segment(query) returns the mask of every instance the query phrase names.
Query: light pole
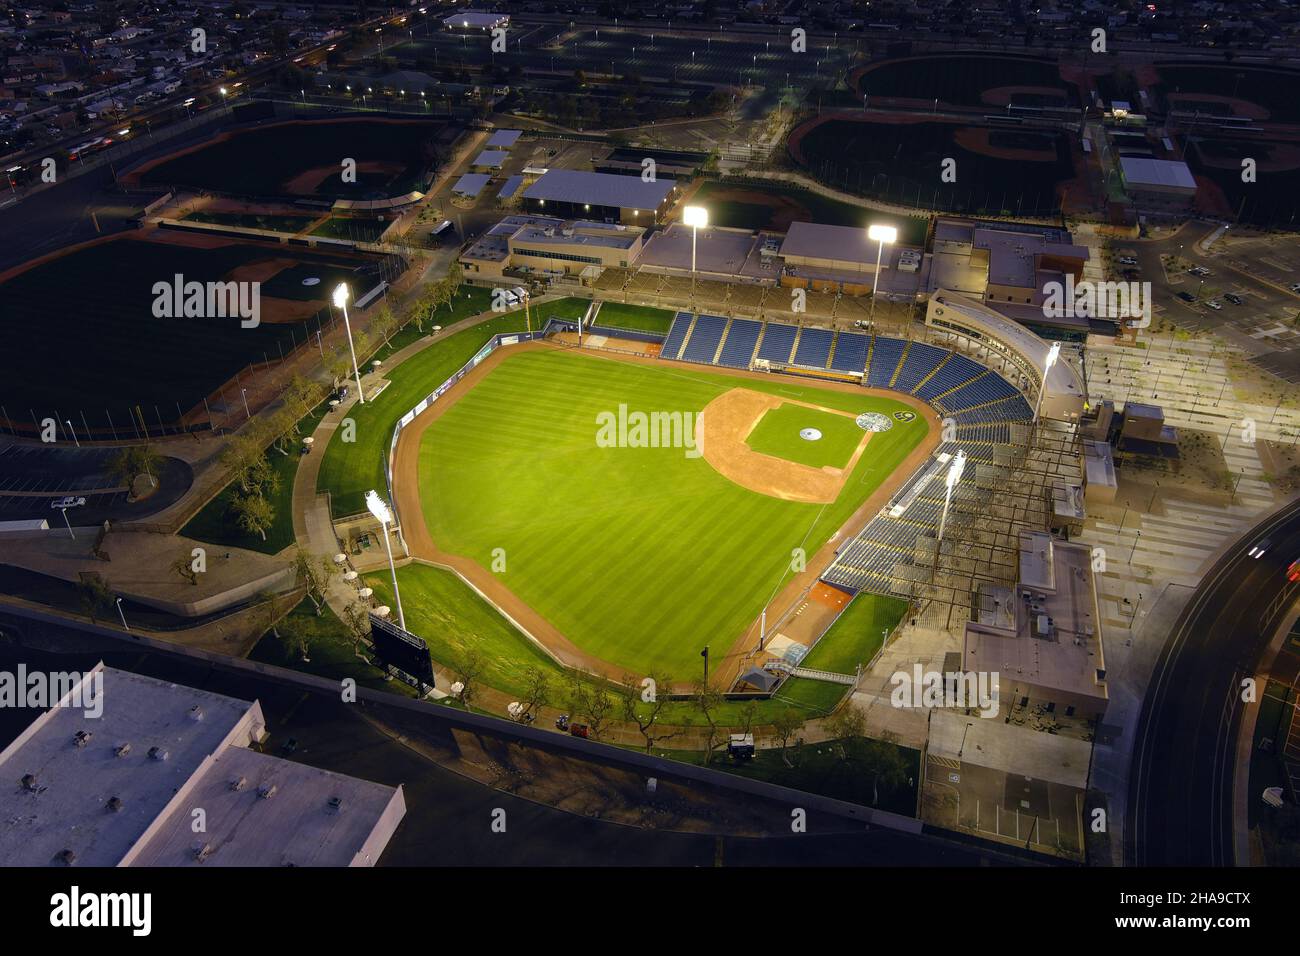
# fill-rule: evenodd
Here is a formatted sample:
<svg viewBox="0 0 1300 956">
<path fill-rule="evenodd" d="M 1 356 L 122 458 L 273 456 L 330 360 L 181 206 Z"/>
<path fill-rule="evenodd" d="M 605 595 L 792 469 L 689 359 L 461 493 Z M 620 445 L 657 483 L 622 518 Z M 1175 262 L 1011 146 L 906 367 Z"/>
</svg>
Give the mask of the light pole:
<svg viewBox="0 0 1300 956">
<path fill-rule="evenodd" d="M 404 630 L 406 629 L 394 561 L 392 553 L 389 526 L 393 520 L 393 516 L 387 503 L 380 497 L 376 491 L 372 490 L 366 493 L 366 505 L 371 514 L 381 523 L 393 582 L 395 602 L 397 606 L 399 624 Z"/>
<path fill-rule="evenodd" d="M 130 632 L 130 628 L 126 621 L 122 607 L 122 600 L 119 596 L 115 601 L 124 629 L 128 632 Z"/>
<path fill-rule="evenodd" d="M 246 395 L 246 388 L 241 387 L 241 398 L 245 407 L 246 413 L 246 419 L 251 419 L 251 412 L 248 405 Z"/>
<path fill-rule="evenodd" d="M 65 419 L 65 424 L 67 427 L 74 440 L 76 447 L 80 447 L 78 438 L 72 425 L 69 419 Z"/>
<path fill-rule="evenodd" d="M 873 325 L 874 317 L 874 310 L 877 297 L 883 254 L 883 244 L 888 243 L 893 244 L 897 239 L 897 227 L 881 224 L 873 224 L 868 227 L 868 238 L 878 242 L 878 254 L 875 272 L 873 279 L 873 287 L 872 300 L 869 320 Z"/>
<path fill-rule="evenodd" d="M 1042 398 L 1045 391 L 1048 375 L 1058 359 L 1060 351 L 1060 342 L 1054 342 L 1049 350 L 1044 364 L 1043 379 L 1036 399 L 1033 418 L 1034 422 L 1038 421 Z"/>
<path fill-rule="evenodd" d="M 60 508 L 60 509 L 64 518 L 67 528 L 69 532 L 70 538 L 75 539 L 75 533 L 74 533 L 67 516 L 67 508 Z"/>
<path fill-rule="evenodd" d="M 942 541 L 953 491 L 960 480 L 965 466 L 966 458 L 963 450 L 959 449 L 950 464 L 945 480 L 945 498 L 938 533 L 938 542 Z"/>
<path fill-rule="evenodd" d="M 334 289 L 333 300 L 335 306 L 341 308 L 344 316 L 346 332 L 350 351 L 354 367 L 354 372 L 358 388 L 358 400 L 360 404 L 364 404 L 364 397 L 358 365 L 350 328 L 349 314 L 346 305 L 349 294 L 348 284 L 342 282 Z"/>
<path fill-rule="evenodd" d="M 686 206 L 683 211 L 683 222 L 692 227 L 692 282 L 691 301 L 693 309 L 696 278 L 696 252 L 698 231 L 699 227 L 707 227 L 708 221 L 708 211 L 704 207 L 696 206 Z"/>
</svg>

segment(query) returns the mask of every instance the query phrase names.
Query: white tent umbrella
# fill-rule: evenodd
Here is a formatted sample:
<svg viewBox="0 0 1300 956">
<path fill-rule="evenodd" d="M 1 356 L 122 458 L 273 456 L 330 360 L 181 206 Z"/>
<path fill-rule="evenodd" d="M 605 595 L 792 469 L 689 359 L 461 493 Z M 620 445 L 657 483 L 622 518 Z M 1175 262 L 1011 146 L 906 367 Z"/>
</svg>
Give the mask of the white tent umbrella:
<svg viewBox="0 0 1300 956">
<path fill-rule="evenodd" d="M 342 575 L 343 579 L 348 582 L 355 581 L 359 576 L 355 570 L 349 570 Z"/>
<path fill-rule="evenodd" d="M 364 587 L 358 590 L 358 597 L 362 599 L 369 599 L 374 593 L 372 588 Z"/>
<path fill-rule="evenodd" d="M 302 439 L 302 444 L 311 446 L 310 445 L 314 444 L 314 437 L 310 436 L 307 436 Z"/>
<path fill-rule="evenodd" d="M 391 612 L 390 608 L 385 605 L 381 605 L 373 610 L 373 613 L 380 618 L 386 618 Z"/>
<path fill-rule="evenodd" d="M 346 554 L 340 552 L 335 554 L 332 561 L 336 564 L 344 564 L 347 560 Z"/>
</svg>

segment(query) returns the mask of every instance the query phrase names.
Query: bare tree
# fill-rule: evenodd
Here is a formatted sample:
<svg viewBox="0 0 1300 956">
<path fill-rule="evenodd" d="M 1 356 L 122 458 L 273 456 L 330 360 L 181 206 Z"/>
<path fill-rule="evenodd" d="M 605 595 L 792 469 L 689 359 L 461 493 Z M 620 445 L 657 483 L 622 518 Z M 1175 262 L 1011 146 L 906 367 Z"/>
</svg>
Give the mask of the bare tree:
<svg viewBox="0 0 1300 956">
<path fill-rule="evenodd" d="M 725 700 L 722 693 L 700 681 L 696 681 L 693 690 L 693 701 L 695 708 L 703 718 L 706 737 L 706 749 L 704 759 L 705 767 L 709 764 L 722 734 L 718 723 L 717 714 Z"/>
<path fill-rule="evenodd" d="M 551 690 L 549 675 L 541 668 L 535 665 L 530 665 L 524 669 L 525 690 L 523 702 L 524 707 L 523 714 L 532 715 L 541 710 L 549 701 Z"/>
<path fill-rule="evenodd" d="M 104 579 L 97 573 L 82 573 L 79 582 L 75 585 L 79 602 L 83 610 L 93 621 L 97 622 L 99 615 L 110 612 L 115 603 L 115 594 Z"/>
<path fill-rule="evenodd" d="M 788 756 L 789 741 L 805 727 L 805 720 L 802 714 L 795 708 L 787 708 L 776 715 L 772 724 L 774 732 L 781 743 L 781 755 L 783 761 L 788 768 L 794 767 Z"/>
<path fill-rule="evenodd" d="M 307 595 L 312 602 L 318 617 L 323 613 L 328 587 L 333 576 L 338 573 L 338 568 L 329 558 L 313 555 L 299 545 L 294 550 L 293 565 L 297 581 L 306 588 Z"/>
<path fill-rule="evenodd" d="M 674 734 L 656 735 L 654 729 L 668 700 L 667 694 L 661 692 L 672 686 L 670 677 L 661 673 L 652 673 L 647 677 L 651 683 L 645 687 L 634 675 L 625 673 L 617 689 L 623 719 L 630 723 L 635 723 L 645 742 L 647 753 L 651 750 L 656 740 L 666 739 Z"/>
<path fill-rule="evenodd" d="M 232 502 L 232 508 L 236 517 L 236 524 L 245 532 L 251 534 L 260 534 L 262 540 L 266 542 L 266 531 L 273 525 L 275 516 L 274 509 L 268 500 L 255 493 L 235 497 Z"/>
<path fill-rule="evenodd" d="M 462 688 L 459 696 L 462 703 L 467 709 L 471 709 L 473 702 L 478 698 L 478 684 L 486 667 L 486 658 L 478 647 L 471 647 L 465 654 L 458 669 L 458 678 Z"/>
<path fill-rule="evenodd" d="M 189 552 L 185 552 L 174 561 L 171 566 L 171 570 L 194 586 L 198 585 L 198 574 L 195 570 L 193 564 L 193 557 Z"/>
</svg>

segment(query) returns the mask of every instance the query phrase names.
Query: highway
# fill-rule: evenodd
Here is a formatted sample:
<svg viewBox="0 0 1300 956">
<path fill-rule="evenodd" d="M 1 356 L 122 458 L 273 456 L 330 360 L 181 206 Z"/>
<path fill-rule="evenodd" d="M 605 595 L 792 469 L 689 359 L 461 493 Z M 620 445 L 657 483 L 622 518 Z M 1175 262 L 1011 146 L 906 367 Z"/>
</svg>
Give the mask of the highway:
<svg viewBox="0 0 1300 956">
<path fill-rule="evenodd" d="M 1234 866 L 1233 787 L 1237 741 L 1247 706 L 1242 700 L 1242 679 L 1258 674 L 1261 657 L 1290 602 L 1280 599 L 1287 587 L 1285 569 L 1300 553 L 1300 500 L 1279 509 L 1234 543 L 1206 575 L 1166 640 L 1144 698 L 1133 754 L 1125 844 L 1127 863 L 1140 866 Z M 1271 542 L 1266 553 L 1256 560 L 1246 552 L 1265 537 Z"/>
</svg>

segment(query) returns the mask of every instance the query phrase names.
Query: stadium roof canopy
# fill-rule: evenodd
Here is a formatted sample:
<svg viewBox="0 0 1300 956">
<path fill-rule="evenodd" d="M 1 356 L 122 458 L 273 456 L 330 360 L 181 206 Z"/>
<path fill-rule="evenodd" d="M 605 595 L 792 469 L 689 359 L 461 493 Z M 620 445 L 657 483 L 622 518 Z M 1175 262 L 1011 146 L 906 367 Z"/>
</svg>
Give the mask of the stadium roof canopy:
<svg viewBox="0 0 1300 956">
<path fill-rule="evenodd" d="M 522 134 L 521 130 L 501 129 L 495 132 L 487 141 L 486 146 L 495 148 L 508 149 L 512 147 Z"/>
<path fill-rule="evenodd" d="M 656 211 L 668 197 L 675 185 L 675 181 L 664 179 L 648 182 L 643 181 L 640 176 L 629 176 L 562 169 L 550 169 L 525 191 L 524 198 L 547 201 L 590 204 L 602 206 Z"/>
<path fill-rule="evenodd" d="M 470 173 L 462 176 L 453 187 L 453 192 L 471 198 L 476 197 L 488 183 L 490 179 L 489 174 L 480 174 Z"/>
</svg>

